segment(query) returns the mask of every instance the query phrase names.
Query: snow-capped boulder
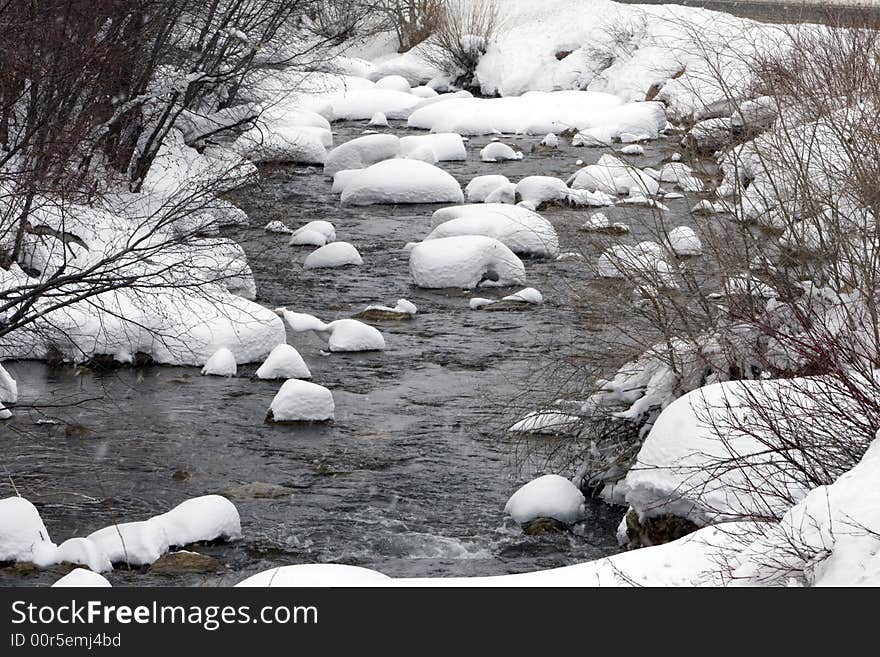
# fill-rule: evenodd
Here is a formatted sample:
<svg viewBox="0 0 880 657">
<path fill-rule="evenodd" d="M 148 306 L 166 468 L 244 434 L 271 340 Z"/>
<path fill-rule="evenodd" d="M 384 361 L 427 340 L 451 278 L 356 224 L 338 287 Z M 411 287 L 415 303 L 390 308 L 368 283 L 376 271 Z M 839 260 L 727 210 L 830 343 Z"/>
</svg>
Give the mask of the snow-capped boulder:
<svg viewBox="0 0 880 657">
<path fill-rule="evenodd" d="M 327 154 L 324 163 L 324 175 L 333 176 L 340 171 L 350 169 L 361 169 L 381 161 L 397 157 L 400 152 L 400 141 L 397 136 L 385 134 L 375 134 L 355 138 L 337 146 Z"/>
<path fill-rule="evenodd" d="M 502 301 L 512 301 L 538 305 L 543 303 L 543 296 L 540 291 L 531 287 L 520 290 L 513 294 L 503 297 Z"/>
<path fill-rule="evenodd" d="M 308 223 L 294 231 L 287 244 L 295 246 L 308 245 L 320 247 L 336 239 L 335 227 L 332 223 L 324 220 L 315 220 Z"/>
<path fill-rule="evenodd" d="M 367 168 L 343 189 L 340 199 L 343 204 L 354 205 L 424 203 L 463 203 L 463 195 L 460 185 L 450 174 L 435 166 L 416 160 L 394 159 L 377 163 Z"/>
<path fill-rule="evenodd" d="M 388 127 L 388 120 L 386 116 L 381 112 L 376 112 L 370 119 L 368 125 L 376 127 Z"/>
<path fill-rule="evenodd" d="M 485 198 L 484 202 L 487 204 L 503 204 L 512 205 L 516 202 L 515 198 L 516 192 L 516 186 L 513 182 L 508 184 L 499 186 L 488 194 Z"/>
<path fill-rule="evenodd" d="M 127 563 L 134 566 L 138 566 L 151 564 L 168 551 L 169 545 L 168 539 L 162 525 L 148 520 L 110 525 L 87 536 L 109 559 L 113 563 Z"/>
<path fill-rule="evenodd" d="M 547 435 L 577 435 L 583 421 L 578 417 L 561 412 L 557 410 L 547 409 L 528 413 L 524 418 L 507 429 L 509 433 L 527 433 Z"/>
<path fill-rule="evenodd" d="M 639 156 L 644 155 L 645 151 L 644 147 L 638 144 L 629 144 L 619 149 L 619 153 L 630 156 Z"/>
<path fill-rule="evenodd" d="M 28 562 L 32 561 L 36 550 L 44 543 L 51 545 L 49 535 L 37 509 L 26 499 L 19 497 L 11 497 L 0 500 L 0 562 L 7 561 L 19 561 Z"/>
<path fill-rule="evenodd" d="M 644 195 L 652 195 L 657 193 L 659 189 L 658 181 L 641 171 L 625 163 L 615 156 L 608 154 L 604 154 L 595 165 L 589 165 L 581 169 L 573 175 L 569 182 L 573 189 L 585 189 L 589 191 L 599 191 L 608 194 L 630 194 L 633 189 Z"/>
<path fill-rule="evenodd" d="M 437 133 L 437 134 L 404 136 L 400 140 L 400 157 L 424 160 L 426 158 L 416 156 L 417 152 L 424 149 L 430 153 L 431 157 L 429 162 L 452 161 L 460 161 L 465 160 L 467 156 L 464 142 L 461 136 L 455 133 Z"/>
<path fill-rule="evenodd" d="M 238 583 L 235 587 L 322 587 L 379 586 L 391 582 L 391 578 L 379 572 L 361 567 L 337 564 L 298 564 L 269 569 L 252 576 Z"/>
<path fill-rule="evenodd" d="M 48 541 L 39 544 L 34 551 L 33 563 L 39 567 L 44 568 L 57 564 L 69 563 L 85 566 L 97 573 L 112 570 L 112 565 L 107 555 L 95 542 L 83 537 L 76 537 L 67 540 L 57 547 Z"/>
<path fill-rule="evenodd" d="M 326 324 L 314 316 L 304 313 L 296 313 L 283 308 L 278 308 L 275 312 L 281 315 L 293 331 L 298 332 L 312 331 L 329 334 L 328 345 L 329 352 L 338 352 L 376 351 L 385 349 L 386 344 L 382 333 L 376 328 L 355 319 L 340 319 Z"/>
<path fill-rule="evenodd" d="M 676 255 L 683 256 L 698 256 L 702 254 L 702 244 L 699 238 L 693 229 L 687 226 L 680 226 L 669 231 L 668 238 L 672 249 Z"/>
<path fill-rule="evenodd" d="M 535 210 L 545 203 L 558 202 L 565 202 L 569 200 L 572 191 L 563 180 L 550 176 L 529 176 L 522 179 L 516 184 L 515 193 L 525 207 Z"/>
<path fill-rule="evenodd" d="M 411 302 L 405 299 L 398 299 L 396 305 L 392 307 L 381 305 L 369 305 L 365 309 L 354 316 L 354 318 L 372 320 L 393 320 L 410 319 L 416 315 L 418 311 L 417 307 Z"/>
<path fill-rule="evenodd" d="M 67 587 L 84 588 L 111 587 L 110 582 L 103 576 L 98 573 L 88 569 L 82 568 L 76 568 L 66 575 L 62 577 L 50 586 L 55 587 Z"/>
<path fill-rule="evenodd" d="M 551 518 L 566 524 L 574 524 L 583 517 L 585 498 L 578 488 L 567 479 L 558 475 L 545 475 L 527 483 L 515 492 L 508 501 L 504 511 L 520 524 L 524 524 L 538 518 Z"/>
<path fill-rule="evenodd" d="M 153 517 L 149 522 L 157 524 L 164 531 L 169 546 L 182 546 L 197 542 L 219 540 L 238 540 L 242 537 L 239 513 L 234 504 L 225 497 L 218 495 L 206 495 L 186 500 L 166 513 Z"/>
<path fill-rule="evenodd" d="M 335 406 L 332 394 L 327 388 L 310 382 L 294 379 L 290 379 L 284 383 L 270 404 L 269 419 L 274 422 L 317 422 L 330 421 L 334 419 Z"/>
<path fill-rule="evenodd" d="M 355 247 L 348 242 L 332 242 L 321 247 L 309 254 L 306 258 L 303 265 L 304 269 L 331 268 L 353 265 L 358 266 L 363 264 L 363 260 Z"/>
<path fill-rule="evenodd" d="M 480 157 L 483 162 L 497 162 L 513 160 L 520 160 L 524 157 L 522 152 L 516 151 L 508 145 L 500 142 L 491 142 L 480 151 Z"/>
<path fill-rule="evenodd" d="M 3 404 L 16 404 L 18 397 L 17 383 L 0 363 L 0 420 L 4 420 L 12 417 L 12 413 Z"/>
<path fill-rule="evenodd" d="M 558 148 L 559 144 L 559 139 L 557 135 L 553 133 L 549 133 L 541 140 L 540 145 L 550 149 Z"/>
<path fill-rule="evenodd" d="M 438 96 L 438 92 L 430 86 L 424 85 L 419 85 L 410 89 L 410 93 L 420 98 L 434 98 Z"/>
<path fill-rule="evenodd" d="M 626 245 L 613 246 L 599 257 L 597 268 L 599 276 L 606 278 L 633 279 L 633 283 L 668 289 L 674 289 L 676 285 L 672 270 L 668 263 L 664 260 L 665 253 L 662 247 L 654 242 L 644 241 L 634 246 Z"/>
<path fill-rule="evenodd" d="M 293 231 L 281 221 L 277 220 L 274 220 L 267 223 L 264 227 L 265 232 L 284 234 L 291 234 Z"/>
<path fill-rule="evenodd" d="M 444 209 L 435 213 L 434 218 L 449 216 L 451 218 L 436 226 L 425 239 L 426 241 L 455 236 L 472 235 L 481 235 L 498 240 L 515 253 L 539 257 L 555 258 L 559 252 L 559 243 L 557 234 L 551 223 L 536 213 L 524 207 L 490 204 L 462 206 Z"/>
<path fill-rule="evenodd" d="M 286 343 L 282 343 L 275 347 L 263 363 L 257 370 L 255 374 L 258 379 L 311 379 L 311 374 L 309 368 L 297 350 L 292 346 Z"/>
<path fill-rule="evenodd" d="M 449 288 L 453 287 L 470 289 L 480 286 L 507 286 L 524 284 L 526 277 L 523 262 L 506 246 L 494 238 L 477 235 L 463 235 L 428 240 L 417 244 L 410 253 L 410 269 L 415 285 L 425 288 Z"/>
<path fill-rule="evenodd" d="M 378 89 L 384 89 L 397 91 L 401 92 L 410 93 L 411 89 L 410 85 L 406 78 L 399 75 L 389 75 L 378 79 L 375 83 L 375 87 Z"/>
<path fill-rule="evenodd" d="M 498 188 L 511 184 L 507 177 L 499 174 L 491 174 L 474 177 L 468 184 L 465 189 L 465 195 L 468 203 L 481 203 L 485 201 L 488 196 Z"/>
<path fill-rule="evenodd" d="M 221 348 L 216 351 L 206 363 L 201 371 L 202 375 L 229 376 L 235 376 L 237 371 L 237 366 L 235 357 L 232 351 L 227 348 Z"/>
</svg>

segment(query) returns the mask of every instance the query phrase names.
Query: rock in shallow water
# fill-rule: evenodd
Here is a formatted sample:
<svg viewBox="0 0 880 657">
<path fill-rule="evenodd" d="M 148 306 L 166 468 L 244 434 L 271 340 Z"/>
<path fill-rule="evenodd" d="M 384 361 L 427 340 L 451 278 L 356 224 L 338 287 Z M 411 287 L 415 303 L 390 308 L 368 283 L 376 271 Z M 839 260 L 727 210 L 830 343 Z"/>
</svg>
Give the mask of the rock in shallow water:
<svg viewBox="0 0 880 657">
<path fill-rule="evenodd" d="M 165 554 L 150 566 L 149 572 L 153 574 L 174 575 L 189 573 L 200 573 L 213 572 L 222 568 L 222 564 L 216 559 L 210 556 L 188 551 L 179 551 Z"/>
</svg>

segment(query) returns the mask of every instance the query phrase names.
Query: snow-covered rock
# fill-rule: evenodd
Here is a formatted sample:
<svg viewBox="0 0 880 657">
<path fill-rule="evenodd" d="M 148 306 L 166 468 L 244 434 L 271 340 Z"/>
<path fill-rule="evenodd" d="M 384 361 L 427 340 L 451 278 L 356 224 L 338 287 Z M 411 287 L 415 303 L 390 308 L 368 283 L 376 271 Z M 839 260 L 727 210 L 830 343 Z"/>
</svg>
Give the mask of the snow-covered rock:
<svg viewBox="0 0 880 657">
<path fill-rule="evenodd" d="M 67 540 L 57 547 L 48 541 L 39 544 L 35 550 L 32 561 L 37 567 L 45 568 L 57 564 L 69 563 L 85 566 L 97 573 L 112 570 L 112 565 L 109 558 L 97 544 L 87 538 L 76 537 Z"/>
<path fill-rule="evenodd" d="M 630 194 L 633 189 L 644 195 L 652 195 L 657 193 L 659 189 L 658 181 L 636 168 L 625 163 L 615 156 L 608 154 L 603 154 L 595 165 L 589 165 L 576 172 L 569 181 L 572 188 L 603 192 L 609 194 Z"/>
<path fill-rule="evenodd" d="M 264 228 L 265 231 L 272 233 L 289 234 L 294 231 L 287 226 L 280 220 L 274 220 L 267 223 Z"/>
<path fill-rule="evenodd" d="M 236 585 L 238 587 L 323 587 L 376 586 L 391 580 L 386 575 L 369 569 L 355 566 L 335 564 L 299 564 L 269 569 L 247 578 Z"/>
<path fill-rule="evenodd" d="M 95 544 L 99 550 L 106 554 L 111 563 L 127 563 L 133 566 L 139 566 L 151 564 L 168 551 L 169 543 L 165 530 L 160 524 L 148 520 L 111 525 L 92 533 L 87 538 Z"/>
<path fill-rule="evenodd" d="M 704 188 L 702 181 L 693 175 L 693 170 L 688 166 L 680 162 L 671 162 L 663 165 L 659 173 L 659 180 L 662 182 L 673 183 L 681 189 L 687 192 L 701 192 Z"/>
<path fill-rule="evenodd" d="M 549 148 L 558 148 L 559 144 L 559 139 L 557 135 L 553 133 L 549 133 L 541 140 L 540 145 Z"/>
<path fill-rule="evenodd" d="M 523 262 L 506 246 L 494 238 L 478 235 L 464 235 L 427 240 L 418 244 L 410 252 L 410 271 L 416 285 L 425 288 L 459 288 L 472 289 L 479 286 L 507 286 L 524 284 L 526 277 Z"/>
<path fill-rule="evenodd" d="M 336 237 L 335 228 L 332 223 L 324 220 L 314 220 L 295 230 L 287 243 L 294 246 L 308 245 L 321 247 L 330 242 L 335 241 Z"/>
<path fill-rule="evenodd" d="M 243 133 L 233 144 L 233 150 L 255 163 L 274 162 L 291 162 L 313 164 L 323 164 L 328 147 L 332 147 L 333 140 L 331 130 L 320 127 L 296 125 L 277 124 L 269 127 L 258 125 Z"/>
<path fill-rule="evenodd" d="M 400 141 L 400 156 L 405 158 L 420 159 L 433 163 L 444 161 L 461 161 L 466 159 L 467 155 L 463 139 L 458 133 L 438 133 L 427 135 L 413 135 L 402 137 Z M 420 151 L 427 151 L 430 157 L 429 161 L 417 156 Z"/>
<path fill-rule="evenodd" d="M 499 212 L 494 205 L 485 204 L 483 212 L 463 210 L 459 216 L 439 224 L 425 239 L 426 241 L 456 236 L 473 235 L 481 235 L 498 240 L 515 253 L 541 257 L 555 258 L 559 252 L 558 237 L 551 223 L 539 215 L 524 208 L 513 206 L 502 206 L 504 211 Z M 464 209 L 469 206 L 459 206 Z"/>
<path fill-rule="evenodd" d="M 28 562 L 32 561 L 36 550 L 44 543 L 51 545 L 48 532 L 36 508 L 26 499 L 19 497 L 11 497 L 0 500 L 0 562 L 7 561 L 21 561 Z"/>
<path fill-rule="evenodd" d="M 537 210 L 542 204 L 550 202 L 568 202 L 572 196 L 572 191 L 563 180 L 550 176 L 529 176 L 522 179 L 516 184 L 515 193 L 525 207 Z"/>
<path fill-rule="evenodd" d="M 540 410 L 528 413 L 524 418 L 508 428 L 508 432 L 515 433 L 527 433 L 551 435 L 577 435 L 582 423 L 581 418 L 555 410 Z"/>
<path fill-rule="evenodd" d="M 335 406 L 332 394 L 327 388 L 310 382 L 294 379 L 290 379 L 284 383 L 270 404 L 270 411 L 272 422 L 312 422 L 329 421 L 334 419 Z"/>
<path fill-rule="evenodd" d="M 103 576 L 96 572 L 82 568 L 76 568 L 66 575 L 62 577 L 50 586 L 55 587 L 74 587 L 76 588 L 111 587 L 110 582 Z"/>
<path fill-rule="evenodd" d="M 297 350 L 292 346 L 286 343 L 282 343 L 275 347 L 263 363 L 256 371 L 255 375 L 261 379 L 311 379 L 311 373 L 305 362 Z"/>
<path fill-rule="evenodd" d="M 0 363 L 0 420 L 4 420 L 12 417 L 12 413 L 3 404 L 16 404 L 18 397 L 18 391 L 16 382 Z"/>
<path fill-rule="evenodd" d="M 394 159 L 373 164 L 352 180 L 341 192 L 341 203 L 350 205 L 425 203 L 462 203 L 464 199 L 460 185 L 450 174 L 435 166 L 416 160 Z"/>
<path fill-rule="evenodd" d="M 159 526 L 165 534 L 169 546 L 182 546 L 197 542 L 219 540 L 237 540 L 241 538 L 241 527 L 239 514 L 234 504 L 225 497 L 218 495 L 206 495 L 186 500 L 166 513 L 155 516 L 148 521 Z"/>
<path fill-rule="evenodd" d="M 351 89 L 342 96 L 330 100 L 334 120 L 367 120 L 381 111 L 388 119 L 405 119 L 423 100 L 413 94 L 399 90 L 375 88 Z"/>
<path fill-rule="evenodd" d="M 510 295 L 503 297 L 503 301 L 510 301 L 526 303 L 538 305 L 543 303 L 543 296 L 540 291 L 532 287 L 528 287 Z"/>
<path fill-rule="evenodd" d="M 499 188 L 509 185 L 510 183 L 507 177 L 499 174 L 491 174 L 474 177 L 468 184 L 465 189 L 465 195 L 468 203 L 481 203 L 485 201 L 490 194 Z"/>
<path fill-rule="evenodd" d="M 363 264 L 363 260 L 356 248 L 348 242 L 332 242 L 321 247 L 309 254 L 306 258 L 303 264 L 304 269 L 331 268 L 353 265 L 358 266 Z"/>
<path fill-rule="evenodd" d="M 235 376 L 237 371 L 237 365 L 235 357 L 232 351 L 227 348 L 222 348 L 217 350 L 205 364 L 201 373 L 204 375 L 227 376 Z"/>
<path fill-rule="evenodd" d="M 400 152 L 400 141 L 397 136 L 388 134 L 374 134 L 355 138 L 337 146 L 327 154 L 324 163 L 324 175 L 333 177 L 338 171 L 364 168 L 381 161 L 397 157 Z"/>
<path fill-rule="evenodd" d="M 692 228 L 685 226 L 679 226 L 669 231 L 668 238 L 672 249 L 676 255 L 683 256 L 698 256 L 702 254 L 702 243 Z"/>
<path fill-rule="evenodd" d="M 523 153 L 515 150 L 508 145 L 501 142 L 491 142 L 480 151 L 480 157 L 483 162 L 497 162 L 513 160 L 521 160 L 523 157 Z"/>
<path fill-rule="evenodd" d="M 411 89 L 410 85 L 406 78 L 399 75 L 388 75 L 377 80 L 375 83 L 376 88 L 392 90 L 408 93 L 410 93 Z"/>
<path fill-rule="evenodd" d="M 376 328 L 355 319 L 340 319 L 326 324 L 314 316 L 304 313 L 296 313 L 283 308 L 279 308 L 275 311 L 281 315 L 293 331 L 298 332 L 312 331 L 329 334 L 328 349 L 332 352 L 347 352 L 384 350 L 386 345 L 382 333 Z"/>
<path fill-rule="evenodd" d="M 573 524 L 583 517 L 585 498 L 578 488 L 567 479 L 558 475 L 545 475 L 527 483 L 516 491 L 507 502 L 504 511 L 522 525 L 537 518 L 552 518 L 566 524 Z"/>
<path fill-rule="evenodd" d="M 381 112 L 375 112 L 371 117 L 368 124 L 369 126 L 380 127 L 388 127 L 389 123 L 387 117 Z"/>
</svg>

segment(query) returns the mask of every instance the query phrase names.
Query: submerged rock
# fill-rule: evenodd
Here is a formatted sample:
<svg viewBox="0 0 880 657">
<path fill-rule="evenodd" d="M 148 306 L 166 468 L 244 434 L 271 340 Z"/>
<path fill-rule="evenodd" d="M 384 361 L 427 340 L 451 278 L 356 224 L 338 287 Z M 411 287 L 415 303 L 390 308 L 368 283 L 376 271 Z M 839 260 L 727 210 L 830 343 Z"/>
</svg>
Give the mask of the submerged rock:
<svg viewBox="0 0 880 657">
<path fill-rule="evenodd" d="M 533 536 L 539 536 L 556 533 L 561 533 L 569 531 L 569 526 L 562 522 L 553 518 L 537 518 L 530 521 L 523 526 L 523 530 L 526 535 Z"/>
<path fill-rule="evenodd" d="M 222 495 L 231 499 L 243 500 L 266 499 L 276 499 L 288 497 L 294 493 L 294 489 L 280 485 L 262 482 L 253 482 L 231 487 L 222 492 Z"/>
<path fill-rule="evenodd" d="M 149 572 L 153 574 L 174 575 L 189 573 L 201 573 L 212 572 L 222 569 L 222 564 L 213 557 L 189 551 L 178 551 L 164 554 L 150 566 Z"/>
</svg>

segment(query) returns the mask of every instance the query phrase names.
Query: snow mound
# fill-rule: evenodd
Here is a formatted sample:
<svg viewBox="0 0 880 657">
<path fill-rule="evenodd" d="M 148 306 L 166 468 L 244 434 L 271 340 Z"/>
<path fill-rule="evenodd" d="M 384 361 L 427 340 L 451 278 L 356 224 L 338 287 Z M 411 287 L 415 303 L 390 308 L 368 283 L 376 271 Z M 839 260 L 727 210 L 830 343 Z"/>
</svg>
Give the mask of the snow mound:
<svg viewBox="0 0 880 657">
<path fill-rule="evenodd" d="M 341 267 L 348 265 L 354 265 L 358 266 L 363 264 L 363 260 L 355 247 L 347 242 L 333 242 L 321 247 L 308 255 L 305 260 L 303 265 L 304 269 L 329 268 Z"/>
<path fill-rule="evenodd" d="M 221 348 L 214 353 L 206 363 L 201 371 L 202 375 L 229 376 L 235 376 L 237 371 L 237 365 L 233 352 L 227 348 Z"/>
<path fill-rule="evenodd" d="M 376 328 L 355 319 L 341 319 L 325 324 L 315 317 L 304 313 L 295 313 L 280 307 L 277 311 L 295 332 L 314 331 L 324 333 L 329 333 L 328 348 L 331 352 L 377 351 L 384 350 L 386 345 L 382 333 Z"/>
<path fill-rule="evenodd" d="M 530 287 L 521 290 L 513 294 L 503 297 L 503 301 L 510 301 L 526 303 L 539 305 L 543 303 L 543 295 L 537 289 Z"/>
<path fill-rule="evenodd" d="M 321 247 L 330 242 L 335 241 L 336 237 L 335 226 L 331 223 L 324 220 L 315 220 L 308 223 L 294 231 L 287 244 L 297 246 L 308 245 Z"/>
<path fill-rule="evenodd" d="M 51 544 L 48 532 L 36 508 L 26 499 L 19 497 L 11 497 L 0 500 L 0 562 L 7 561 L 18 561 L 29 562 L 33 560 L 35 552 L 43 543 Z"/>
<path fill-rule="evenodd" d="M 497 174 L 475 176 L 468 184 L 465 189 L 465 195 L 468 203 L 481 203 L 486 201 L 487 197 L 498 189 L 510 185 L 509 179 L 505 176 Z"/>
<path fill-rule="evenodd" d="M 274 422 L 312 422 L 329 421 L 334 419 L 335 406 L 332 394 L 327 388 L 310 382 L 294 379 L 290 379 L 284 383 L 270 404 L 271 417 Z"/>
<path fill-rule="evenodd" d="M 74 587 L 78 588 L 95 587 L 111 587 L 110 582 L 104 577 L 98 573 L 84 568 L 77 568 L 61 578 L 51 585 L 53 587 Z"/>
<path fill-rule="evenodd" d="M 652 195 L 657 193 L 659 189 L 659 184 L 657 180 L 610 154 L 603 154 L 595 165 L 589 165 L 576 172 L 569 181 L 572 188 L 603 192 L 607 194 L 630 194 L 632 190 L 643 195 Z"/>
<path fill-rule="evenodd" d="M 415 315 L 418 311 L 417 307 L 411 302 L 405 299 L 398 299 L 396 306 L 392 307 L 381 305 L 370 305 L 365 308 L 363 312 L 368 314 L 372 311 L 402 315 Z"/>
<path fill-rule="evenodd" d="M 219 540 L 238 540 L 242 537 L 239 513 L 232 502 L 220 495 L 206 495 L 186 500 L 166 513 L 153 517 L 149 522 L 156 524 L 162 529 L 170 546 L 182 546 L 197 542 Z"/>
<path fill-rule="evenodd" d="M 554 410 L 541 410 L 531 412 L 515 424 L 508 428 L 508 432 L 515 433 L 528 433 L 550 435 L 577 435 L 582 422 L 579 417 L 567 414 Z"/>
<path fill-rule="evenodd" d="M 540 257 L 555 258 L 559 252 L 558 236 L 551 223 L 539 215 L 524 208 L 510 207 L 510 211 L 499 212 L 486 204 L 486 211 L 479 213 L 469 212 L 440 224 L 425 238 L 425 241 L 465 235 L 480 235 L 493 238 L 499 241 L 515 253 Z"/>
<path fill-rule="evenodd" d="M 377 113 L 382 113 L 389 119 L 406 119 L 422 99 L 410 93 L 394 89 L 366 88 L 364 89 L 353 89 L 347 92 L 343 96 L 335 98 L 330 101 L 334 120 L 367 120 Z"/>
<path fill-rule="evenodd" d="M 336 147 L 327 154 L 324 163 L 324 175 L 333 177 L 338 171 L 364 168 L 381 161 L 397 157 L 400 152 L 400 140 L 396 135 L 375 134 L 355 138 Z"/>
<path fill-rule="evenodd" d="M 492 142 L 480 150 L 480 157 L 483 162 L 496 162 L 514 160 L 519 160 L 523 159 L 523 152 L 515 151 L 509 145 L 499 142 Z"/>
<path fill-rule="evenodd" d="M 389 123 L 387 117 L 381 112 L 375 112 L 370 118 L 368 125 L 378 127 L 388 127 Z"/>
<path fill-rule="evenodd" d="M 549 148 L 558 148 L 559 144 L 559 139 L 557 135 L 553 133 L 548 133 L 542 140 L 540 143 L 543 146 Z"/>
<path fill-rule="evenodd" d="M 276 220 L 268 222 L 264 227 L 264 231 L 272 233 L 289 234 L 293 232 L 290 228 L 285 225 L 282 221 Z"/>
<path fill-rule="evenodd" d="M 523 205 L 531 209 L 538 209 L 542 204 L 550 202 L 568 202 L 572 196 L 572 191 L 563 180 L 549 176 L 529 176 L 522 179 L 516 184 L 515 193 L 520 199 Z"/>
<path fill-rule="evenodd" d="M 558 475 L 545 475 L 527 483 L 516 491 L 509 499 L 504 510 L 518 522 L 523 525 L 537 518 L 552 518 L 567 524 L 573 524 L 583 517 L 585 498 L 578 488 L 567 479 Z"/>
<path fill-rule="evenodd" d="M 504 204 L 513 205 L 515 202 L 515 184 L 509 182 L 508 184 L 500 186 L 487 195 L 484 202 L 487 204 Z"/>
<path fill-rule="evenodd" d="M 75 537 L 65 541 L 59 546 L 46 542 L 40 544 L 35 551 L 33 560 L 34 564 L 41 568 L 45 568 L 52 565 L 66 563 L 82 565 L 97 573 L 104 572 L 112 570 L 112 565 L 108 557 L 97 544 L 87 538 Z"/>
<path fill-rule="evenodd" d="M 169 548 L 168 538 L 163 527 L 159 524 L 149 520 L 145 521 L 130 522 L 109 526 L 90 534 L 87 538 L 95 544 L 99 550 L 106 554 L 111 563 L 127 563 L 134 566 L 148 565 L 160 558 Z"/>
<path fill-rule="evenodd" d="M 323 164 L 328 147 L 332 147 L 333 139 L 331 131 L 322 127 L 295 125 L 274 125 L 267 127 L 258 125 L 246 131 L 233 144 L 232 149 L 254 163 L 277 162 L 291 162 L 309 164 Z"/>
<path fill-rule="evenodd" d="M 449 161 L 465 161 L 467 157 L 465 146 L 461 135 L 454 133 L 438 133 L 439 134 L 405 136 L 400 139 L 400 155 L 405 158 L 424 159 L 416 156 L 419 151 L 425 150 L 430 154 L 432 162 Z"/>
<path fill-rule="evenodd" d="M 427 240 L 418 244 L 410 252 L 410 271 L 416 285 L 425 288 L 461 288 L 470 289 L 480 286 L 507 286 L 524 284 L 526 277 L 522 261 L 503 243 L 490 237 L 475 235 L 464 235 Z"/>
<path fill-rule="evenodd" d="M 680 256 L 698 256 L 702 254 L 702 243 L 692 228 L 685 226 L 680 226 L 669 231 L 668 238 L 673 251 Z"/>
<path fill-rule="evenodd" d="M 410 93 L 411 89 L 410 85 L 406 78 L 399 75 L 389 75 L 378 79 L 375 83 L 375 87 L 378 89 L 394 90 L 406 93 Z"/>
<path fill-rule="evenodd" d="M 236 585 L 238 587 L 337 587 L 362 586 L 376 586 L 389 582 L 390 578 L 379 572 L 356 566 L 333 564 L 300 564 L 270 569 L 249 577 Z"/>
<path fill-rule="evenodd" d="M 685 164 L 680 162 L 673 162 L 664 164 L 659 173 L 659 179 L 661 182 L 672 183 L 679 188 L 687 192 L 701 192 L 704 188 L 702 181 L 693 175 L 693 170 Z"/>
<path fill-rule="evenodd" d="M 259 379 L 311 379 L 311 374 L 309 368 L 297 350 L 289 344 L 283 343 L 275 347 L 263 363 L 257 370 L 255 374 Z"/>
<path fill-rule="evenodd" d="M 463 195 L 460 185 L 450 174 L 428 163 L 415 160 L 394 159 L 373 164 L 352 180 L 343 190 L 340 198 L 342 203 L 352 205 L 422 203 L 463 203 Z"/>
</svg>

